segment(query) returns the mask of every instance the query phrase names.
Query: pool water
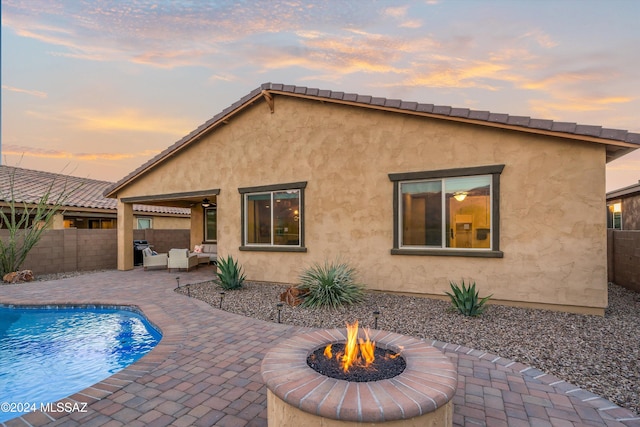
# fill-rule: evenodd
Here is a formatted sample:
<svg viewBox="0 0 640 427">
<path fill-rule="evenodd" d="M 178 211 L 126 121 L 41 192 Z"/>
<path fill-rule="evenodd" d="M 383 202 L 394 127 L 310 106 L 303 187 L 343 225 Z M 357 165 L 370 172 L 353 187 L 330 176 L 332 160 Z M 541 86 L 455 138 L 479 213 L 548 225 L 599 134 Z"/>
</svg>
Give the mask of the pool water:
<svg viewBox="0 0 640 427">
<path fill-rule="evenodd" d="M 0 403 L 35 404 L 39 410 L 41 404 L 51 403 L 80 391 L 112 375 L 138 360 L 156 346 L 162 335 L 149 324 L 142 315 L 129 310 L 112 308 L 12 308 L 0 305 Z M 0 422 L 19 416 L 17 412 L 0 411 Z"/>
</svg>

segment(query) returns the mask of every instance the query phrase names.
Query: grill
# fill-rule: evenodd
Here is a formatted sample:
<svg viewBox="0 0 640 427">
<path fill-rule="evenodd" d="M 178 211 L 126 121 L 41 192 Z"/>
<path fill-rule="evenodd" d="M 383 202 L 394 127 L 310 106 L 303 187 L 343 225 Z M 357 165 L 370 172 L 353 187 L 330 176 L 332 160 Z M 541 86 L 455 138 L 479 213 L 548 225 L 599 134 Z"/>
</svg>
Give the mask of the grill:
<svg viewBox="0 0 640 427">
<path fill-rule="evenodd" d="M 143 265 L 143 256 L 142 251 L 145 249 L 150 247 L 150 245 L 147 240 L 134 240 L 133 242 L 134 254 L 134 266 L 135 266 Z"/>
</svg>

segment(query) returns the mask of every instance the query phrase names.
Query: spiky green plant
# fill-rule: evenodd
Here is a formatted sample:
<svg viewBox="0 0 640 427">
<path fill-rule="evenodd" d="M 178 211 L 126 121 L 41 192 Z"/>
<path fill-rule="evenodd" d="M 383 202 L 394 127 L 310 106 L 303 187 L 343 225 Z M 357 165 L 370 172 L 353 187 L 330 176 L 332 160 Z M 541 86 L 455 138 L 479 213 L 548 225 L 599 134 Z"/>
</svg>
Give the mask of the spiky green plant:
<svg viewBox="0 0 640 427">
<path fill-rule="evenodd" d="M 450 282 L 450 286 L 453 292 L 453 293 L 445 291 L 446 294 L 450 297 L 453 308 L 462 314 L 468 316 L 478 316 L 483 312 L 485 303 L 490 299 L 492 295 L 490 295 L 479 300 L 475 282 L 466 285 L 463 280 L 460 288 L 456 282 Z"/>
<path fill-rule="evenodd" d="M 232 256 L 228 255 L 227 259 L 222 258 L 218 258 L 217 263 L 217 270 L 216 274 L 218 278 L 218 281 L 222 288 L 226 290 L 233 290 L 241 288 L 245 278 L 242 267 L 238 262 L 234 260 Z"/>
<path fill-rule="evenodd" d="M 356 271 L 346 263 L 337 261 L 330 263 L 326 261 L 323 265 L 316 263 L 302 272 L 299 278 L 300 282 L 298 288 L 307 291 L 301 305 L 307 307 L 326 307 L 337 308 L 344 305 L 348 305 L 361 302 L 364 296 L 364 286 L 355 282 Z"/>
<path fill-rule="evenodd" d="M 19 270 L 29 253 L 40 240 L 43 234 L 48 228 L 56 214 L 63 211 L 64 206 L 71 196 L 80 190 L 83 184 L 69 184 L 66 178 L 63 182 L 53 179 L 46 188 L 43 195 L 35 198 L 22 194 L 17 194 L 15 187 L 16 169 L 11 167 L 1 167 L 0 172 L 0 180 L 7 193 L 0 188 L 0 200 L 5 203 L 6 208 L 0 210 L 0 228 L 8 229 L 8 237 L 5 241 L 0 239 L 0 281 L 5 274 Z"/>
</svg>

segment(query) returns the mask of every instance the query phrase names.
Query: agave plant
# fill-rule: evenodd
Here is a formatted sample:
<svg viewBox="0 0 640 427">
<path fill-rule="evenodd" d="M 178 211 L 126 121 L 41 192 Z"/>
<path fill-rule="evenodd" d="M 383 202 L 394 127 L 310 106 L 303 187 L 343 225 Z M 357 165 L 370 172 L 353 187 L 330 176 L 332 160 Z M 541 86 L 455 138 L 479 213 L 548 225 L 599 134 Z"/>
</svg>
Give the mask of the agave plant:
<svg viewBox="0 0 640 427">
<path fill-rule="evenodd" d="M 326 307 L 337 308 L 344 305 L 348 305 L 361 302 L 364 296 L 364 286 L 356 283 L 355 278 L 356 273 L 354 268 L 350 267 L 347 263 L 335 261 L 330 264 L 326 260 L 324 265 L 315 264 L 304 270 L 300 276 L 300 283 L 297 287 L 306 293 L 301 305 L 307 307 Z"/>
<path fill-rule="evenodd" d="M 445 291 L 445 292 L 450 298 L 452 303 L 452 307 L 462 314 L 468 316 L 478 316 L 483 312 L 485 303 L 490 299 L 492 295 L 487 296 L 480 300 L 478 298 L 479 292 L 476 291 L 475 282 L 468 285 L 467 286 L 463 280 L 460 288 L 456 282 L 450 282 L 450 286 L 453 292 L 453 293 Z"/>
<path fill-rule="evenodd" d="M 216 273 L 219 283 L 224 290 L 233 290 L 241 288 L 246 276 L 243 272 L 243 268 L 235 261 L 231 255 L 228 255 L 227 259 L 219 258 L 217 262 L 218 270 Z"/>
</svg>

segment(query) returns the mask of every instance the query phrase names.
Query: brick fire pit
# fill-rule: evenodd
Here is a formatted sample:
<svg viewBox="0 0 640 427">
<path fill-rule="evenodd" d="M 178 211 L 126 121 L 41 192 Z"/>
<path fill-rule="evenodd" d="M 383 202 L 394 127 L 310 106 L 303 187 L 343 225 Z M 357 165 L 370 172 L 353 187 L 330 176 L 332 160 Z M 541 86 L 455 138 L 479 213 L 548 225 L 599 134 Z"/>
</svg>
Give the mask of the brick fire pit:
<svg viewBox="0 0 640 427">
<path fill-rule="evenodd" d="M 378 347 L 401 353 L 406 362 L 406 369 L 395 377 L 380 381 L 362 382 L 352 382 L 330 378 L 315 371 L 307 365 L 307 357 L 314 351 L 330 343 L 344 343 L 347 338 L 345 329 L 316 330 L 295 336 L 279 344 L 266 354 L 260 370 L 267 387 L 268 426 L 320 426 L 327 427 L 351 425 L 357 423 L 382 424 L 389 427 L 402 426 L 452 426 L 452 401 L 457 383 L 457 370 L 455 365 L 438 349 L 418 339 L 394 333 L 374 330 L 370 331 L 370 337 Z"/>
</svg>

